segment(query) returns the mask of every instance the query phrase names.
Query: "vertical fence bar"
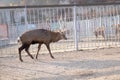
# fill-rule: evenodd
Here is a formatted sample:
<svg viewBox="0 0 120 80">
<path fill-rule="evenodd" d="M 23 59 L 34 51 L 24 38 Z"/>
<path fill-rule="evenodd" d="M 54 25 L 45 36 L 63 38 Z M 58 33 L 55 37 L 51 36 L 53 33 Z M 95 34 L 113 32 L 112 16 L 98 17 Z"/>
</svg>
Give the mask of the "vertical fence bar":
<svg viewBox="0 0 120 80">
<path fill-rule="evenodd" d="M 73 19 L 74 23 L 73 21 L 74 27 L 74 32 L 75 38 L 74 36 L 75 42 L 75 49 L 78 50 L 78 40 L 77 35 L 77 31 L 76 18 L 76 6 L 74 4 L 73 11 Z"/>
<path fill-rule="evenodd" d="M 25 25 L 25 31 L 27 31 L 27 23 L 28 25 L 27 18 L 27 9 L 26 4 L 27 4 L 26 0 L 25 1 L 24 13 Z"/>
</svg>

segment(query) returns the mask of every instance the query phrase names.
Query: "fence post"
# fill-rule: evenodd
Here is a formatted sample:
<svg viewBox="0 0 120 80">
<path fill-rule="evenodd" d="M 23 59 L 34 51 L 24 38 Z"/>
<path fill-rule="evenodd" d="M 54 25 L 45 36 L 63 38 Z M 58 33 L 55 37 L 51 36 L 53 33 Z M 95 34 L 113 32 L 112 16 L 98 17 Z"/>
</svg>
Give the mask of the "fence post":
<svg viewBox="0 0 120 80">
<path fill-rule="evenodd" d="M 26 0 L 25 1 L 24 7 L 25 5 L 24 9 L 24 13 L 25 25 L 25 31 L 29 30 L 28 29 L 28 25 L 27 27 L 28 24 L 27 19 L 27 4 Z"/>
<path fill-rule="evenodd" d="M 78 50 L 78 44 L 77 31 L 77 25 L 76 16 L 77 18 L 76 11 L 76 5 L 74 5 L 73 10 L 73 18 L 74 30 L 74 34 L 75 38 L 74 36 L 75 42 L 75 49 Z"/>
</svg>

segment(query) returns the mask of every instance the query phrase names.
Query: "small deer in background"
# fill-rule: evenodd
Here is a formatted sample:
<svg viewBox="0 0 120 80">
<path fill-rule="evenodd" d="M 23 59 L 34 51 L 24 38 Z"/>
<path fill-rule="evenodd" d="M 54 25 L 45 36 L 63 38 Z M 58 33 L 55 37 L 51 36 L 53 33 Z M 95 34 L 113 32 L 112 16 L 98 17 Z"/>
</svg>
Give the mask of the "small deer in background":
<svg viewBox="0 0 120 80">
<path fill-rule="evenodd" d="M 105 27 L 103 26 L 101 27 L 99 27 L 95 29 L 94 33 L 96 37 L 96 40 L 100 34 L 105 40 Z"/>
<path fill-rule="evenodd" d="M 116 24 L 111 26 L 115 29 L 115 34 L 117 38 L 120 34 L 120 24 Z"/>
</svg>

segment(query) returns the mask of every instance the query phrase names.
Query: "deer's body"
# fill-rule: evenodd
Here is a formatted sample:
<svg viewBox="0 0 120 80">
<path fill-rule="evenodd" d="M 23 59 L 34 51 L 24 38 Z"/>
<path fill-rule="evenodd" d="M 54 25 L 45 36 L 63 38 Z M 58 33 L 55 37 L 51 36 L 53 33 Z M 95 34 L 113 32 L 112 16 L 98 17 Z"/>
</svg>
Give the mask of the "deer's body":
<svg viewBox="0 0 120 80">
<path fill-rule="evenodd" d="M 50 48 L 49 44 L 50 46 L 50 43 L 59 41 L 59 40 L 63 39 L 67 39 L 65 35 L 63 33 L 59 32 L 53 32 L 48 30 L 42 29 L 36 29 L 34 30 L 28 31 L 23 34 L 20 36 L 20 40 L 18 41 L 21 41 L 22 45 L 19 49 L 19 57 L 20 61 L 23 61 L 21 57 L 21 52 L 24 48 L 25 50 L 32 59 L 33 59 L 33 56 L 30 54 L 29 49 L 30 45 L 33 44 L 39 44 L 37 53 L 36 57 L 37 59 L 40 48 L 42 44 L 45 44 L 49 52 L 51 57 L 54 58 L 52 55 Z"/>
</svg>

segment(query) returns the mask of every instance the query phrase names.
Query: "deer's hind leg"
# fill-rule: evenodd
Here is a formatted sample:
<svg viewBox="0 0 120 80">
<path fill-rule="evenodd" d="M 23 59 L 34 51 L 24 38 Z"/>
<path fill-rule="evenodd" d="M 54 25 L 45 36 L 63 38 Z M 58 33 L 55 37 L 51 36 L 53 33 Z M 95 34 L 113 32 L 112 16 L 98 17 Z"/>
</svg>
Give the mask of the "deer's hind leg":
<svg viewBox="0 0 120 80">
<path fill-rule="evenodd" d="M 29 50 L 30 44 L 26 44 L 25 46 L 25 50 L 29 56 L 33 59 L 35 58 L 30 54 Z"/>
</svg>

